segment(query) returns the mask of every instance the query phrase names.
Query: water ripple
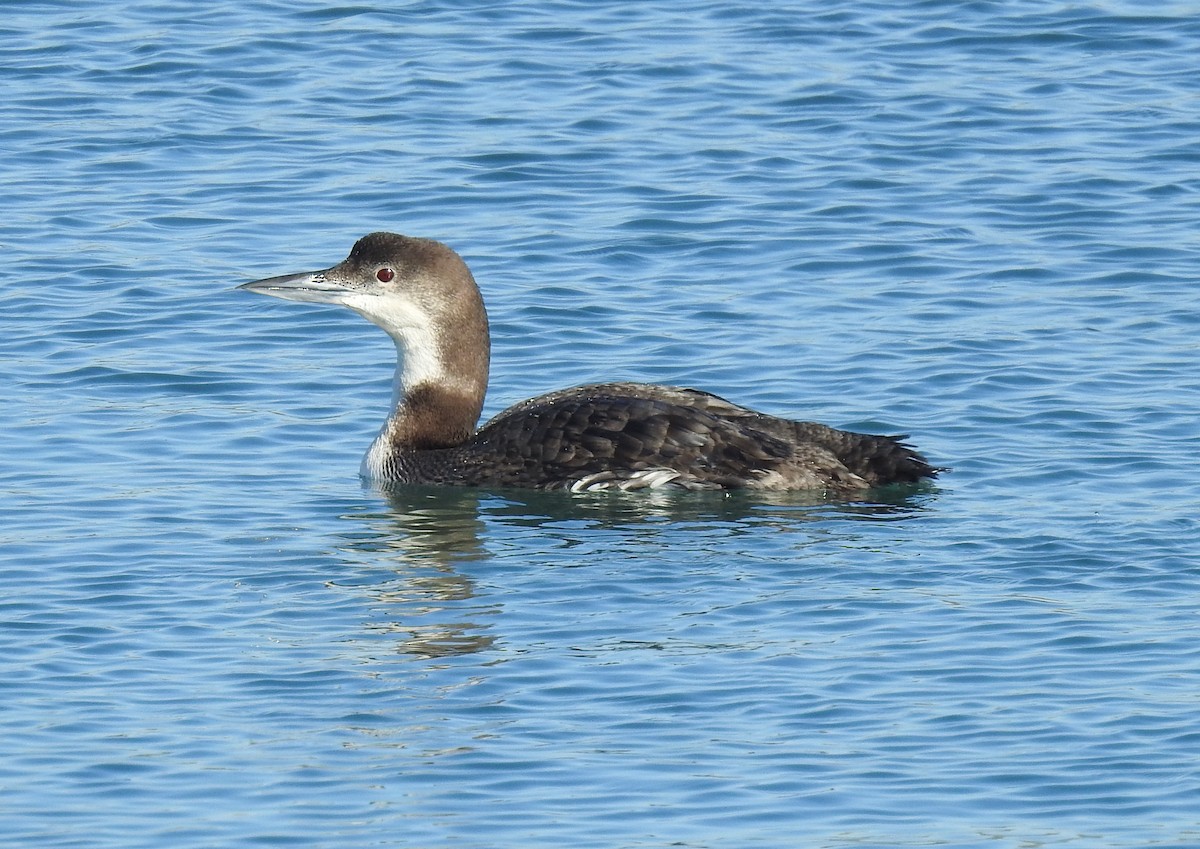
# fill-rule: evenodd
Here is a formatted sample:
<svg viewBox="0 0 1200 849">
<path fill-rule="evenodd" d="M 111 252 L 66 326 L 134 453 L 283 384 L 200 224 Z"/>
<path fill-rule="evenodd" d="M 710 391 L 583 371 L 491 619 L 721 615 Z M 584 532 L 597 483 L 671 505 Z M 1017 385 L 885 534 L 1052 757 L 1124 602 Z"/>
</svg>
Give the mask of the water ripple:
<svg viewBox="0 0 1200 849">
<path fill-rule="evenodd" d="M 1197 843 L 1196 591 L 1197 319 L 1197 18 L 1181 6 L 957 4 L 726 4 L 606 3 L 339 5 L 219 2 L 201 9 L 171 1 L 113 9 L 15 4 L 0 21 L 6 185 L 0 363 L 7 389 L 0 460 L 3 692 L 0 841 L 48 847 L 335 845 L 424 846 L 1182 846 Z M 336 262 L 358 235 L 381 227 L 445 239 L 468 258 L 490 304 L 495 352 L 488 411 L 556 386 L 621 377 L 696 385 L 782 415 L 903 433 L 953 471 L 933 487 L 845 504 L 805 496 L 600 498 L 363 488 L 355 470 L 391 396 L 392 344 L 351 314 L 253 299 L 231 288 L 252 278 Z"/>
</svg>

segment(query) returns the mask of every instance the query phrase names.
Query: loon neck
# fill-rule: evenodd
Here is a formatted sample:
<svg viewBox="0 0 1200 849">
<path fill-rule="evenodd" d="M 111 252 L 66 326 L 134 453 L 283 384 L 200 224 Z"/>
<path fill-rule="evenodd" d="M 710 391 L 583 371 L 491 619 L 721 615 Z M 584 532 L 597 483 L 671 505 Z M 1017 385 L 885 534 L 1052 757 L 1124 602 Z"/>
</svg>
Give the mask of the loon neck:
<svg viewBox="0 0 1200 849">
<path fill-rule="evenodd" d="M 477 288 L 472 284 L 464 296 L 426 312 L 418 321 L 387 329 L 396 344 L 398 361 L 394 381 L 391 413 L 377 440 L 385 444 L 373 446 L 369 456 L 382 450 L 389 455 L 457 446 L 468 440 L 474 432 L 483 407 L 489 372 L 490 344 L 486 312 Z"/>
<path fill-rule="evenodd" d="M 421 451 L 451 448 L 462 444 L 472 437 L 481 412 L 486 391 L 487 367 L 485 358 L 481 375 L 470 381 L 459 379 L 429 379 L 419 373 L 414 376 L 413 357 L 406 356 L 402 347 L 396 371 L 391 412 L 363 460 L 360 471 L 363 476 L 372 479 L 385 479 L 393 475 L 395 467 L 403 457 Z"/>
<path fill-rule="evenodd" d="M 430 384 L 423 384 L 405 392 L 402 400 L 394 407 L 385 427 L 391 448 L 397 453 L 455 447 L 465 442 L 473 435 L 482 407 L 482 399 L 446 387 Z"/>
</svg>

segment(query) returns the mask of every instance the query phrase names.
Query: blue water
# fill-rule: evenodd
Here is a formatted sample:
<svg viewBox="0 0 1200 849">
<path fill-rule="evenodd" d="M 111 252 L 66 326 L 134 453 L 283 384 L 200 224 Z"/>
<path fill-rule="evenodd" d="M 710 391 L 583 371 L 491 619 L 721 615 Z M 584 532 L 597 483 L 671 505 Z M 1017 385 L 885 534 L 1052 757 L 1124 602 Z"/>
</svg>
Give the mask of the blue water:
<svg viewBox="0 0 1200 849">
<path fill-rule="evenodd" d="M 0 845 L 40 847 L 419 847 L 423 849 L 1200 846 L 1200 287 L 1200 17 L 1193 3 L 466 3 L 437 0 L 387 6 L 164 0 L 129 3 L 7 2 L 0 23 L 0 387 Z M 495 352 L 488 411 L 565 384 L 620 378 L 693 384 L 774 413 L 859 429 L 903 433 L 950 473 L 932 488 L 842 504 L 801 497 L 630 496 L 416 491 L 386 496 L 360 483 L 356 468 L 389 403 L 392 345 L 350 312 L 256 298 L 231 288 L 254 277 L 329 266 L 375 228 L 441 238 L 468 258 L 490 304 Z"/>
</svg>

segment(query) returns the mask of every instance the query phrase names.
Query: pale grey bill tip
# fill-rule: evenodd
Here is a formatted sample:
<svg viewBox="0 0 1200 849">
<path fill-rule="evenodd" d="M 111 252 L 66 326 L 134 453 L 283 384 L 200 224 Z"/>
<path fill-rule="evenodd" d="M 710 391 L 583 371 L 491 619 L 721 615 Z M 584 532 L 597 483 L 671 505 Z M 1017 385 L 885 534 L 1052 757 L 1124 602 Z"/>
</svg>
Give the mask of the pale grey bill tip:
<svg viewBox="0 0 1200 849">
<path fill-rule="evenodd" d="M 336 303 L 353 290 L 327 279 L 324 272 L 305 272 L 273 277 L 242 284 L 235 288 L 294 301 L 326 303 Z"/>
</svg>

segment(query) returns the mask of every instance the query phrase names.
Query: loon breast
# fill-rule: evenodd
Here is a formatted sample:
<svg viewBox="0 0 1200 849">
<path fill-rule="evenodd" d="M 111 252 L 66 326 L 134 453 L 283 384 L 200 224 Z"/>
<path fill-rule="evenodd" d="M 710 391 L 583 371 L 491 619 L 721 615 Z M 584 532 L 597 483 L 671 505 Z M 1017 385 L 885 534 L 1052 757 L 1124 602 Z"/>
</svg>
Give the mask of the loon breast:
<svg viewBox="0 0 1200 849">
<path fill-rule="evenodd" d="M 606 383 L 564 389 L 515 404 L 476 429 L 487 386 L 490 345 L 486 312 L 477 285 L 461 257 L 440 242 L 376 232 L 358 240 L 347 259 L 329 269 L 257 280 L 240 288 L 290 300 L 342 304 L 386 330 L 399 350 L 393 409 L 365 457 L 362 470 L 366 477 L 389 482 L 573 490 L 673 488 L 703 489 L 821 490 L 831 493 L 855 493 L 881 485 L 914 483 L 942 472 L 897 436 L 863 434 L 763 414 L 706 392 L 687 388 L 635 383 Z"/>
</svg>

